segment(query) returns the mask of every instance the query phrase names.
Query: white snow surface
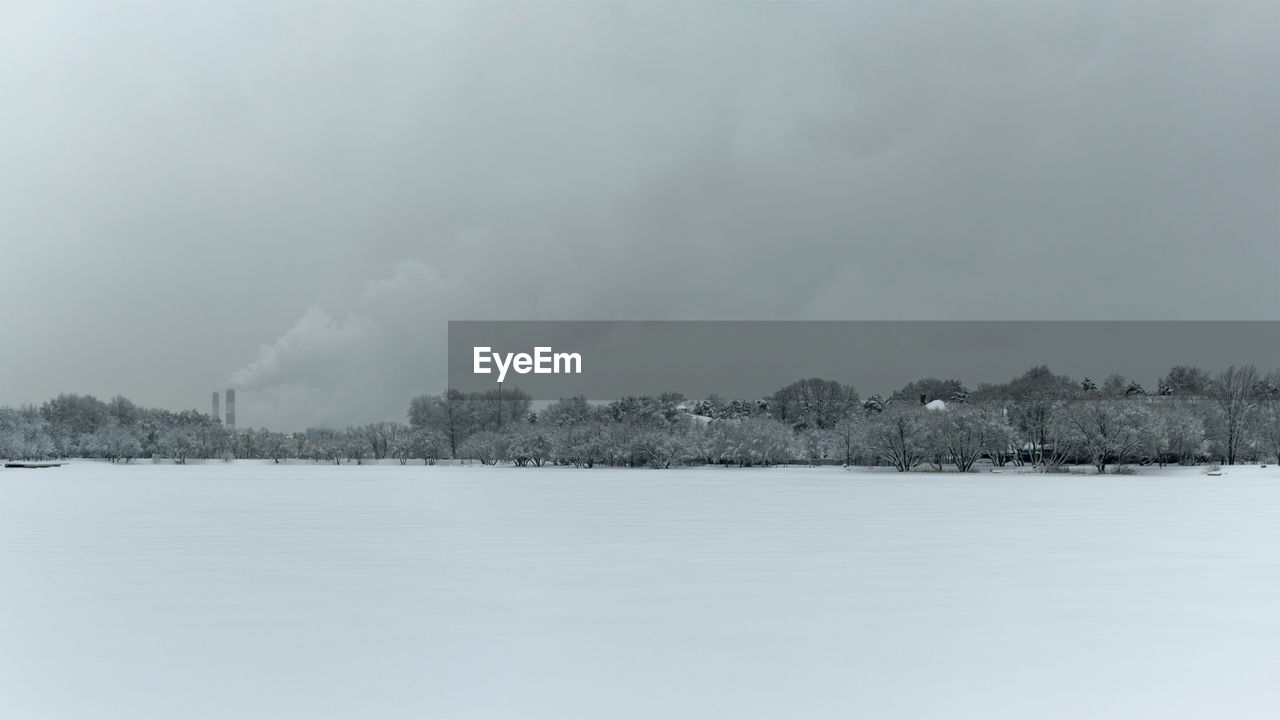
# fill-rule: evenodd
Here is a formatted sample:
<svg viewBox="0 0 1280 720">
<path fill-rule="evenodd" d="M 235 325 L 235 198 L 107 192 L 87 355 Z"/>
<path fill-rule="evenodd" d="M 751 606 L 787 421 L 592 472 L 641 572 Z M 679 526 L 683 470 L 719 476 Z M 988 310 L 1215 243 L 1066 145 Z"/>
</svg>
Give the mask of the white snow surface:
<svg viewBox="0 0 1280 720">
<path fill-rule="evenodd" d="M 84 463 L 53 469 L 0 471 L 0 718 L 76 718 L 556 718 L 1280 718 L 1280 471 L 1256 468 L 1150 470 L 1135 476 L 891 473 L 832 468 L 623 470 L 223 463 L 186 466 Z"/>
</svg>

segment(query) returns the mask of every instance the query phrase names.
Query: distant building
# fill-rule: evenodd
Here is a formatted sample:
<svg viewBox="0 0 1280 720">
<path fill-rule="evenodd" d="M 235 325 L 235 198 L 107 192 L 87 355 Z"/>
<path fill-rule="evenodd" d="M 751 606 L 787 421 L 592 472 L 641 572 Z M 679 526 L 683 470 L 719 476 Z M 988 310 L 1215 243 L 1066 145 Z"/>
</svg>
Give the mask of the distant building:
<svg viewBox="0 0 1280 720">
<path fill-rule="evenodd" d="M 226 396 L 226 417 L 225 424 L 228 429 L 235 429 L 235 389 L 228 389 L 225 394 Z"/>
<path fill-rule="evenodd" d="M 212 394 L 212 418 L 217 422 L 221 422 L 220 397 L 218 392 L 214 391 Z"/>
</svg>

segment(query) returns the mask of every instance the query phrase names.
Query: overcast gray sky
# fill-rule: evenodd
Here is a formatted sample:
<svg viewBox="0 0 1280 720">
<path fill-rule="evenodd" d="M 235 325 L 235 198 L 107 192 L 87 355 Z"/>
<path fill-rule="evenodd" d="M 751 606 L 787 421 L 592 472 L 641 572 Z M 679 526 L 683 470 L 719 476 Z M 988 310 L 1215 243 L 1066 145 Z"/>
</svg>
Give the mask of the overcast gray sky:
<svg viewBox="0 0 1280 720">
<path fill-rule="evenodd" d="M 442 390 L 447 319 L 1280 319 L 1280 4 L 1261 2 L 618 4 L 343 2 L 43 2 L 0 5 L 0 334 L 0 404 L 40 401 L 59 392 L 122 393 L 147 406 L 207 409 L 209 391 L 237 384 L 241 424 L 284 427 L 401 418 L 410 395 Z"/>
</svg>

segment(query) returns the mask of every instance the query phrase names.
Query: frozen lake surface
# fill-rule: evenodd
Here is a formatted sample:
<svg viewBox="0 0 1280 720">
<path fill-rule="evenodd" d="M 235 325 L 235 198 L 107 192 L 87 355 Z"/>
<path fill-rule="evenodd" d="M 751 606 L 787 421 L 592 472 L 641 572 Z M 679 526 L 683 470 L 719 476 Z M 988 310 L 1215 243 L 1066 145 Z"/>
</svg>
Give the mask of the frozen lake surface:
<svg viewBox="0 0 1280 720">
<path fill-rule="evenodd" d="M 1280 718 L 1280 471 L 1229 467 L 1223 477 L 1206 477 L 1202 467 L 1103 477 L 992 474 L 936 475 L 813 469 L 604 470 L 237 464 L 118 466 L 83 462 L 58 469 L 0 471 L 0 718 L 593 718 Z"/>
</svg>

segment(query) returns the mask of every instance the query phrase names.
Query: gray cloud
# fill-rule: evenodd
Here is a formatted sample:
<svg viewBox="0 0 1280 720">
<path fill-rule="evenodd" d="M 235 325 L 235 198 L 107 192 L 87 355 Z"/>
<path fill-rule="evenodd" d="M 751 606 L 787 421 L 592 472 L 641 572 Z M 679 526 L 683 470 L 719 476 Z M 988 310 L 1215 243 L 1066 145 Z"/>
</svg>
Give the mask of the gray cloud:
<svg viewBox="0 0 1280 720">
<path fill-rule="evenodd" d="M 179 7 L 117 2 L 36 4 L 0 10 L 0 81 L 7 98 L 0 136 L 0 215 L 6 219 L 0 300 L 12 344 L 0 356 L 0 404 L 38 400 L 60 391 L 122 392 L 150 405 L 203 408 L 210 389 L 236 383 L 245 423 L 295 425 L 401 416 L 408 394 L 440 389 L 447 319 L 1274 319 L 1280 316 L 1280 137 L 1280 59 L 1274 45 L 1280 10 L 1262 3 L 925 4 L 449 5 L 256 2 Z"/>
</svg>

